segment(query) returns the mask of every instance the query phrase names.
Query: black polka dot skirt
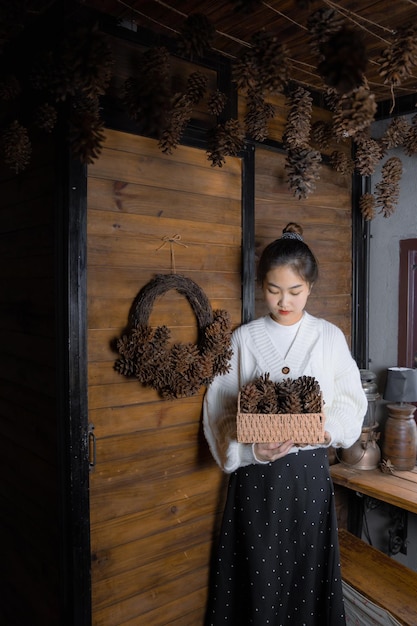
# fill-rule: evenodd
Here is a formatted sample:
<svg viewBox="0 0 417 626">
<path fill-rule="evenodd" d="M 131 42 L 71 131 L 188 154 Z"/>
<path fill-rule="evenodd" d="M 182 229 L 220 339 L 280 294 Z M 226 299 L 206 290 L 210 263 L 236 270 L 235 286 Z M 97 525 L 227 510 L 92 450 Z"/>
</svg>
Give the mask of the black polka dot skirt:
<svg viewBox="0 0 417 626">
<path fill-rule="evenodd" d="M 213 566 L 205 626 L 269 626 L 345 626 L 334 496 L 326 449 L 297 452 L 267 465 L 252 465 L 239 469 L 230 476 L 227 498 L 217 550 Z"/>
</svg>

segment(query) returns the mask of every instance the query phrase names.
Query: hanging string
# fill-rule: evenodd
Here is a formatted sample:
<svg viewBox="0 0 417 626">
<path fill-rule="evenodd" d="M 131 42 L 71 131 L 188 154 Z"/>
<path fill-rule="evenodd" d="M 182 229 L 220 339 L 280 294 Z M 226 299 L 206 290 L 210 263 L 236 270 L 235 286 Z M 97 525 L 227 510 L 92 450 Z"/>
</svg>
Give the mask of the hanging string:
<svg viewBox="0 0 417 626">
<path fill-rule="evenodd" d="M 180 245 L 186 248 L 189 247 L 181 241 L 181 236 L 178 234 L 171 236 L 164 236 L 162 239 L 163 243 L 157 248 L 156 252 L 157 252 L 164 248 L 168 243 L 170 247 L 171 265 L 171 273 L 176 274 L 175 260 L 174 249 L 174 244 Z"/>
</svg>

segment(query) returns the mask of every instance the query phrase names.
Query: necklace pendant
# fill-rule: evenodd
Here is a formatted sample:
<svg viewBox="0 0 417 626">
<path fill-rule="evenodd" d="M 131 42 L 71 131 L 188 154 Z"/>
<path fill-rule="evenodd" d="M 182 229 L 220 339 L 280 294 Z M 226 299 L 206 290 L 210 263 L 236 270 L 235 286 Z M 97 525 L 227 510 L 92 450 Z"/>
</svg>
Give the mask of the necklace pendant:
<svg viewBox="0 0 417 626">
<path fill-rule="evenodd" d="M 291 369 L 287 366 L 284 366 L 281 371 L 285 375 L 289 374 L 290 370 Z"/>
</svg>

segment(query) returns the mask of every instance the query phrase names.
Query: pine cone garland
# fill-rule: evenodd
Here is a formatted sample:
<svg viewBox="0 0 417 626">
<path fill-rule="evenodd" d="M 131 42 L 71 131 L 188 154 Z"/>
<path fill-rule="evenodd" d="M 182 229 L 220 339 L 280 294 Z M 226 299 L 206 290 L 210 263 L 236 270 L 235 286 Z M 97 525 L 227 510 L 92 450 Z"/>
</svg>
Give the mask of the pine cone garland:
<svg viewBox="0 0 417 626">
<path fill-rule="evenodd" d="M 354 137 L 368 128 L 373 121 L 376 113 L 377 107 L 374 94 L 364 87 L 360 87 L 348 95 L 343 96 L 339 99 L 336 110 L 333 117 L 333 126 L 335 134 L 338 138 Z"/>
<path fill-rule="evenodd" d="M 390 217 L 394 212 L 399 198 L 400 190 L 399 185 L 402 175 L 402 161 L 397 157 L 390 157 L 384 164 L 381 171 L 381 181 L 375 185 L 375 190 L 376 206 L 380 208 L 379 213 L 382 213 L 385 218 Z"/>
<path fill-rule="evenodd" d="M 286 123 L 283 139 L 284 144 L 291 149 L 303 147 L 309 145 L 311 126 L 312 102 L 312 98 L 309 92 L 300 86 L 290 95 L 289 102 L 289 111 Z"/>
<path fill-rule="evenodd" d="M 326 41 L 320 45 L 320 55 L 322 59 L 317 68 L 325 83 L 327 85 L 342 94 L 350 93 L 354 89 L 358 88 L 362 83 L 367 64 L 367 55 L 362 33 L 358 32 L 347 26 L 343 26 Z"/>
<path fill-rule="evenodd" d="M 181 29 L 180 37 L 177 43 L 178 53 L 191 59 L 196 58 L 201 58 L 211 49 L 214 38 L 216 32 L 214 27 L 204 14 L 190 14 L 186 19 Z"/>
<path fill-rule="evenodd" d="M 32 146 L 29 137 L 27 129 L 16 120 L 15 120 L 2 131 L 0 142 L 4 161 L 17 174 L 25 170 L 30 162 L 32 150 Z"/>
<path fill-rule="evenodd" d="M 308 195 L 314 191 L 316 185 L 315 181 L 319 179 L 320 173 L 321 156 L 319 152 L 314 150 L 308 147 L 298 147 L 287 151 L 285 167 L 288 175 L 289 188 L 298 199 L 305 199 Z"/>
<path fill-rule="evenodd" d="M 360 197 L 359 202 L 359 207 L 362 215 L 365 221 L 369 221 L 375 218 L 376 214 L 375 205 L 375 197 L 369 193 L 365 193 Z"/>
</svg>

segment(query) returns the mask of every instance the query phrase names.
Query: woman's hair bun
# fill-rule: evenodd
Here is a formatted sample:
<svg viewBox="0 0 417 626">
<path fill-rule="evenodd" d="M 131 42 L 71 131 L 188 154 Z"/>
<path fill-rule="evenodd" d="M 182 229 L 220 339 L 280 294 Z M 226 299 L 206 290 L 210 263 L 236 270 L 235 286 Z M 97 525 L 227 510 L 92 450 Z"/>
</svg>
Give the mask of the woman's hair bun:
<svg viewBox="0 0 417 626">
<path fill-rule="evenodd" d="M 284 233 L 282 234 L 289 233 L 294 233 L 299 235 L 303 235 L 303 230 L 301 226 L 298 224 L 294 222 L 289 222 L 285 227 L 282 232 Z"/>
</svg>

